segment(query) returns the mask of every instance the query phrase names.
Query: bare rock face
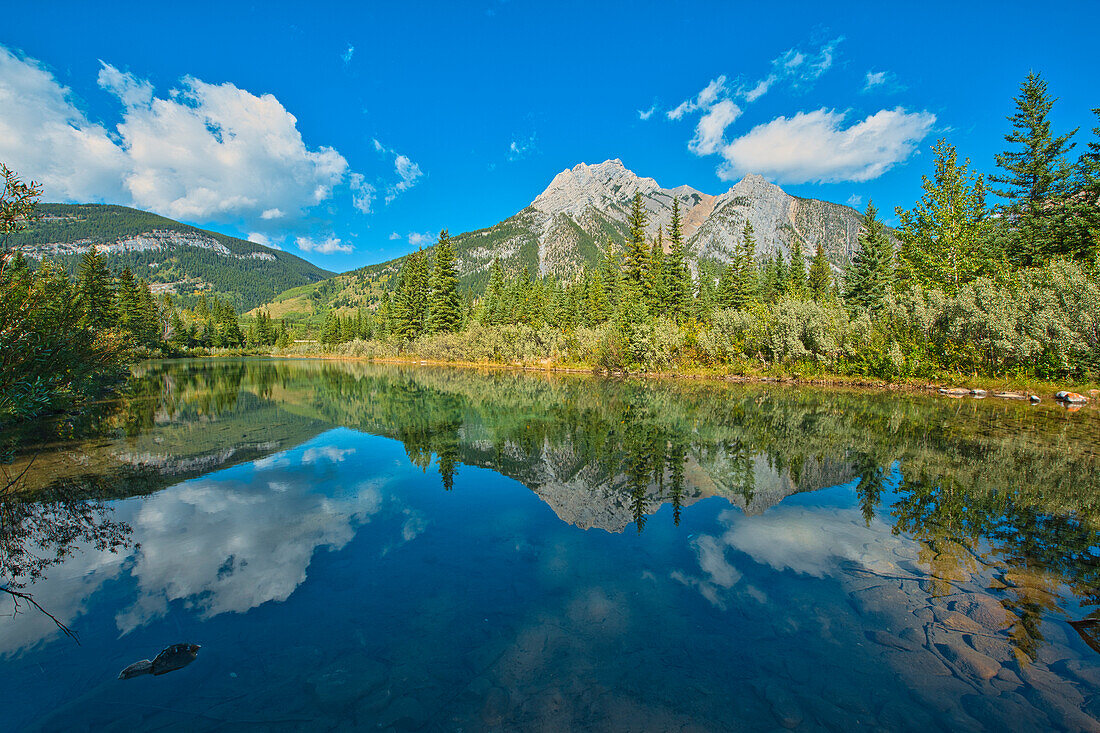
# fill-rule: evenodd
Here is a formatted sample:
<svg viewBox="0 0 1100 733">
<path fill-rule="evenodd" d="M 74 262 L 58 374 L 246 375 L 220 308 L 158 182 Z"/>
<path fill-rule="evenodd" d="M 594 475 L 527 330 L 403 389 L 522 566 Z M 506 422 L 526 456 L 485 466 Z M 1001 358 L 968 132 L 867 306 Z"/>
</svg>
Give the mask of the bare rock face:
<svg viewBox="0 0 1100 733">
<path fill-rule="evenodd" d="M 625 167 L 620 160 L 615 159 L 596 164 L 581 163 L 556 175 L 546 189 L 524 210 L 494 226 L 455 237 L 455 246 L 460 269 L 464 275 L 485 271 L 496 258 L 506 265 L 537 267 L 537 274 L 569 277 L 599 260 L 609 237 L 620 241 L 626 237 L 632 200 L 639 193 L 647 216 L 647 237 L 651 239 L 670 226 L 674 201 L 679 201 L 686 249 L 692 264 L 702 259 L 728 262 L 741 244 L 746 220 L 754 227 L 757 257 L 774 256 L 776 250 L 788 255 L 795 240 L 800 242 L 804 257 L 810 259 L 819 243 L 836 270 L 845 266 L 856 249 L 862 221 L 860 214 L 847 206 L 793 197 L 758 175 L 747 175 L 722 195 L 705 194 L 686 185 L 664 189 L 653 179 L 640 177 Z"/>
</svg>

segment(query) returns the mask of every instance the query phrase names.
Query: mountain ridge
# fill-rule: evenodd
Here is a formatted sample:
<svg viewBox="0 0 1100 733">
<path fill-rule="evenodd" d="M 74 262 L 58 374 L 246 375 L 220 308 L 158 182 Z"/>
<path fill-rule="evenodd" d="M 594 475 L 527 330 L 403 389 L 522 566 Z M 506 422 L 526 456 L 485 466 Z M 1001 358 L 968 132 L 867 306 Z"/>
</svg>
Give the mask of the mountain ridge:
<svg viewBox="0 0 1100 733">
<path fill-rule="evenodd" d="M 256 243 L 183 223 L 146 211 L 113 204 L 40 204 L 41 219 L 28 229 L 11 235 L 9 244 L 33 260 L 49 259 L 74 273 L 84 253 L 93 248 L 106 255 L 109 266 L 116 270 L 128 266 L 137 277 L 148 280 L 154 292 L 184 294 L 204 292 L 226 297 L 245 309 L 261 304 L 289 288 L 321 281 L 336 274 L 295 255 Z"/>
<path fill-rule="evenodd" d="M 546 188 L 525 207 L 494 225 L 452 236 L 456 265 L 465 286 L 476 292 L 485 285 L 492 262 L 499 259 L 506 269 L 518 270 L 526 267 L 533 276 L 577 277 L 586 266 L 597 266 L 602 259 L 609 239 L 619 243 L 627 238 L 631 201 L 638 192 L 647 215 L 646 235 L 651 239 L 670 224 L 674 200 L 679 200 L 686 251 L 691 269 L 697 270 L 700 261 L 730 262 L 740 245 L 745 221 L 751 222 L 755 232 L 757 258 L 772 257 L 778 251 L 788 257 L 796 240 L 808 262 L 819 242 L 835 272 L 842 272 L 856 250 L 863 216 L 850 206 L 793 196 L 761 176 L 749 173 L 722 194 L 707 194 L 687 185 L 663 189 L 655 179 L 638 176 L 617 158 L 594 164 L 580 163 L 557 173 Z M 318 315 L 318 305 L 340 308 L 369 307 L 377 303 L 381 291 L 399 272 L 404 256 L 334 276 L 326 281 L 280 294 L 270 305 L 272 315 Z"/>
</svg>

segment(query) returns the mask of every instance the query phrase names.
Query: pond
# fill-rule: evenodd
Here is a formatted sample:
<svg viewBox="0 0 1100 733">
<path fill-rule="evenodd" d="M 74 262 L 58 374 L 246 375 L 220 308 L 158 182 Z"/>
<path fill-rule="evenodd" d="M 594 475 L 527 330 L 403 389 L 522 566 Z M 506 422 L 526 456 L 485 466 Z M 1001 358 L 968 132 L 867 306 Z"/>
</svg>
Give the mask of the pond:
<svg viewBox="0 0 1100 733">
<path fill-rule="evenodd" d="M 13 617 L 0 617 L 0 680 L 10 730 L 1100 730 L 1100 409 L 1074 411 L 1050 403 L 692 381 L 614 379 L 306 360 L 192 360 L 147 363 L 136 368 L 127 397 L 83 429 L 7 437 L 8 476 L 20 475 L 19 492 L 2 503 L 3 577 L 75 632 L 80 644 L 24 600 Z M 175 643 L 202 645 L 196 660 L 173 672 L 116 679 L 122 669 Z M 13 614 L 12 597 L 0 597 L 0 614 Z"/>
</svg>

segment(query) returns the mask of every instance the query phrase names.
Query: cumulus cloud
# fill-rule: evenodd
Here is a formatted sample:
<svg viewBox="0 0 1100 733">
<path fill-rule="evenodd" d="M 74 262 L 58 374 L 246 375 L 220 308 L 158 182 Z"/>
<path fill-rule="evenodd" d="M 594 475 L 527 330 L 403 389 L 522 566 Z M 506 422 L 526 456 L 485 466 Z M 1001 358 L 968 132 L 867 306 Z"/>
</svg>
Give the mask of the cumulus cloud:
<svg viewBox="0 0 1100 733">
<path fill-rule="evenodd" d="M 878 71 L 868 70 L 865 75 L 865 83 L 860 93 L 882 92 L 891 93 L 900 91 L 905 88 L 898 80 L 894 73 L 886 71 Z"/>
<path fill-rule="evenodd" d="M 376 188 L 371 184 L 366 182 L 363 175 L 356 173 L 352 173 L 349 177 L 349 184 L 352 191 L 352 202 L 354 207 L 362 213 L 367 214 L 371 213 L 373 201 L 376 194 Z"/>
<path fill-rule="evenodd" d="M 297 237 L 295 241 L 299 249 L 305 252 L 315 252 L 320 254 L 349 253 L 353 250 L 353 246 L 349 244 L 343 244 L 340 238 L 334 236 L 330 236 L 322 239 L 315 239 L 308 237 Z"/>
<path fill-rule="evenodd" d="M 24 176 L 43 183 L 47 200 L 122 203 L 181 219 L 206 222 L 242 223 L 251 229 L 270 231 L 273 219 L 295 220 L 317 205 L 332 199 L 336 190 L 351 180 L 355 208 L 369 210 L 370 189 L 349 171 L 348 161 L 332 147 L 310 147 L 304 142 L 295 117 L 271 94 L 257 95 L 229 83 L 211 84 L 187 75 L 176 88 L 159 96 L 151 83 L 102 61 L 96 82 L 119 102 L 122 120 L 112 131 L 88 117 L 67 89 L 41 64 L 0 47 L 0 158 Z"/>
<path fill-rule="evenodd" d="M 865 91 L 884 84 L 886 80 L 886 72 L 876 72 L 868 71 L 866 74 L 866 80 L 864 89 Z"/>
<path fill-rule="evenodd" d="M 727 99 L 715 103 L 700 119 L 697 125 L 695 135 L 689 143 L 689 149 L 699 155 L 707 155 L 715 153 L 722 144 L 726 128 L 740 116 L 742 110 L 734 103 Z"/>
<path fill-rule="evenodd" d="M 396 232 L 392 232 L 390 236 L 389 235 L 389 240 L 392 241 L 400 240 L 402 238 L 400 234 Z"/>
<path fill-rule="evenodd" d="M 867 181 L 879 176 L 911 155 L 919 142 L 932 130 L 936 116 L 928 112 L 909 112 L 899 107 L 892 110 L 882 110 L 852 125 L 845 127 L 845 113 L 822 108 L 811 112 L 800 112 L 791 117 L 782 116 L 756 127 L 719 150 L 725 161 L 719 169 L 719 176 L 727 181 L 749 172 L 758 173 L 779 182 L 794 183 L 816 182 Z"/>
<path fill-rule="evenodd" d="M 646 110 L 637 110 L 638 115 L 639 119 L 644 121 L 650 119 L 656 110 L 656 103 Z"/>
<path fill-rule="evenodd" d="M 857 194 L 853 194 L 847 199 L 846 204 L 851 207 L 858 209 L 862 206 L 862 196 Z"/>
</svg>

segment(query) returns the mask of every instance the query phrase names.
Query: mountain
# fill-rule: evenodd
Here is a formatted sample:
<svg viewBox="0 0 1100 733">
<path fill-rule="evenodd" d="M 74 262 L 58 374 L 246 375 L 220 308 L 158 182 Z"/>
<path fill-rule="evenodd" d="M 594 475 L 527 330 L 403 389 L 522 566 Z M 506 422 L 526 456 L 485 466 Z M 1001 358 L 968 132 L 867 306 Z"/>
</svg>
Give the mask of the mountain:
<svg viewBox="0 0 1100 733">
<path fill-rule="evenodd" d="M 777 249 L 788 255 L 793 241 L 801 241 L 803 254 L 809 260 L 820 242 L 835 271 L 843 270 L 856 250 L 863 216 L 849 206 L 792 196 L 758 175 L 747 175 L 722 195 L 705 194 L 686 185 L 670 189 L 661 188 L 654 179 L 639 177 L 616 159 L 593 165 L 583 163 L 557 174 L 546 189 L 521 211 L 491 227 L 453 236 L 457 264 L 464 283 L 478 290 L 485 284 L 492 261 L 498 257 L 506 269 L 527 267 L 533 275 L 573 278 L 585 267 L 599 264 L 609 238 L 619 244 L 626 239 L 632 199 L 639 192 L 648 217 L 647 235 L 652 238 L 671 221 L 673 201 L 679 199 L 687 252 L 693 265 L 704 260 L 728 263 L 740 241 L 746 219 L 755 229 L 757 257 L 774 256 Z M 399 271 L 403 257 L 340 275 L 326 282 L 281 294 L 272 305 L 272 315 L 317 313 L 319 303 L 336 308 L 370 304 L 378 297 L 380 287 Z"/>
<path fill-rule="evenodd" d="M 11 236 L 10 244 L 34 260 L 51 259 L 74 273 L 82 255 L 92 247 L 107 255 L 109 266 L 117 270 L 128 266 L 137 277 L 149 280 L 154 292 L 185 294 L 203 291 L 228 297 L 240 308 L 251 308 L 290 288 L 323 280 L 334 275 L 294 255 L 247 241 L 191 226 L 154 214 L 122 206 L 90 204 L 74 205 L 44 204 L 39 207 L 43 215 L 40 221 L 30 229 Z"/>
</svg>

